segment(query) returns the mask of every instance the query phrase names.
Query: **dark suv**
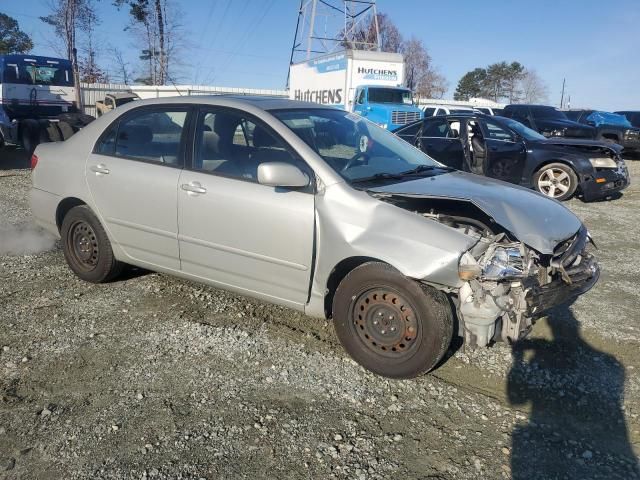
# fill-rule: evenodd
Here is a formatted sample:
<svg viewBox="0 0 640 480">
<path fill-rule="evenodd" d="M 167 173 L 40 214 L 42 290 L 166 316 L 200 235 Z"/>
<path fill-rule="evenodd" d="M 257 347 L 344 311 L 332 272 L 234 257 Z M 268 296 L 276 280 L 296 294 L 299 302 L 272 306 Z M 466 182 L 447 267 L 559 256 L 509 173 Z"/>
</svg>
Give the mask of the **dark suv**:
<svg viewBox="0 0 640 480">
<path fill-rule="evenodd" d="M 586 125 L 570 120 L 563 112 L 552 106 L 518 104 L 514 104 L 505 106 L 502 116 L 513 119 L 538 132 L 547 137 L 564 137 L 588 139 L 596 139 L 596 130 L 593 126 Z"/>
<path fill-rule="evenodd" d="M 565 111 L 566 116 L 571 120 L 597 128 L 596 129 L 596 139 L 600 140 L 609 141 L 622 145 L 626 151 L 640 152 L 640 129 L 634 127 L 624 115 L 589 109 L 575 109 Z"/>
</svg>

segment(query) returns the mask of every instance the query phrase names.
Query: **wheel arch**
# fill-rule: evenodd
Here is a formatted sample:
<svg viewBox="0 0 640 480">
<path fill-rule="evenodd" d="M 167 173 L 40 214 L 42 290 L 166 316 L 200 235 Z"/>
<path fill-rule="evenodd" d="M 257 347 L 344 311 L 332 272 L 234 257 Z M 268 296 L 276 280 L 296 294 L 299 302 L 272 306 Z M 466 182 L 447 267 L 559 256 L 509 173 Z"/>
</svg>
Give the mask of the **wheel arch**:
<svg viewBox="0 0 640 480">
<path fill-rule="evenodd" d="M 536 174 L 544 167 L 551 164 L 556 163 L 560 163 L 565 165 L 572 169 L 576 175 L 580 178 L 580 173 L 574 164 L 570 161 L 566 159 L 560 158 L 556 158 L 552 158 L 546 159 L 542 161 L 534 168 L 531 176 L 531 180 L 532 184 Z"/>
<path fill-rule="evenodd" d="M 378 262 L 387 264 L 389 263 L 375 257 L 365 256 L 352 256 L 342 260 L 334 266 L 327 280 L 324 301 L 324 305 L 325 317 L 328 319 L 332 317 L 333 303 L 334 296 L 339 284 L 348 274 L 350 272 L 361 265 L 368 262 Z"/>
<path fill-rule="evenodd" d="M 60 231 L 64 218 L 69 211 L 76 206 L 87 205 L 87 203 L 80 199 L 75 197 L 67 197 L 61 201 L 58 205 L 56 209 L 56 213 L 55 218 L 58 231 Z"/>
</svg>

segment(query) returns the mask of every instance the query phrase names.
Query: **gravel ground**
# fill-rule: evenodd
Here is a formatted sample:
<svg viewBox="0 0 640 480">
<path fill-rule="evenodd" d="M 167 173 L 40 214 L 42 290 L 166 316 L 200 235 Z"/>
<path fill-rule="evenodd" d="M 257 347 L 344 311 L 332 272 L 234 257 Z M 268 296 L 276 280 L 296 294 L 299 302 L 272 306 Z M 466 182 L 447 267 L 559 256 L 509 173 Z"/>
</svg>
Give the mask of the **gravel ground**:
<svg viewBox="0 0 640 480">
<path fill-rule="evenodd" d="M 510 478 L 517 479 L 585 478 L 639 479 L 637 458 L 640 448 L 640 349 L 640 296 L 634 276 L 640 267 L 636 251 L 640 234 L 640 161 L 629 162 L 634 185 L 618 200 L 585 204 L 576 199 L 567 203 L 585 222 L 598 243 L 603 274 L 596 288 L 571 306 L 561 308 L 535 326 L 532 336 L 512 349 L 504 344 L 474 351 L 451 350 L 447 359 L 434 373 L 411 381 L 389 381 L 366 372 L 344 354 L 329 322 L 307 318 L 294 311 L 162 275 L 135 271 L 109 285 L 91 285 L 78 280 L 66 267 L 58 243 L 43 253 L 23 254 L 50 245 L 32 243 L 38 232 L 30 225 L 27 198 L 30 181 L 29 170 L 0 170 L 0 243 L 18 231 L 30 241 L 14 242 L 10 254 L 0 254 L 0 478 L 339 478 L 372 479 L 396 477 L 430 479 Z M 2 165 L 21 168 L 18 151 L 7 161 L 5 151 Z"/>
</svg>

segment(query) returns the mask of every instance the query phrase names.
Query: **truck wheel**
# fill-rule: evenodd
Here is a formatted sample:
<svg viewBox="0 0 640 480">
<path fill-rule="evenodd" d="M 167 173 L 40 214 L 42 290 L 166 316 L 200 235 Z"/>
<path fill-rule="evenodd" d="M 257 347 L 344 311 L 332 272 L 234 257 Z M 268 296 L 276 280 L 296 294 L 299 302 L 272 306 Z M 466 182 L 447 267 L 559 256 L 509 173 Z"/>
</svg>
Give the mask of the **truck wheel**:
<svg viewBox="0 0 640 480">
<path fill-rule="evenodd" d="M 334 326 L 341 343 L 352 358 L 368 370 L 383 376 L 393 378 L 411 378 L 431 370 L 440 361 L 450 344 L 453 331 L 453 315 L 448 299 L 444 293 L 407 278 L 388 264 L 377 262 L 368 262 L 354 269 L 341 281 L 334 296 L 333 307 Z"/>
<path fill-rule="evenodd" d="M 29 159 L 30 159 L 38 143 L 40 135 L 39 130 L 39 126 L 38 122 L 31 120 L 25 120 L 22 125 L 20 135 L 20 142 L 23 147 L 27 153 Z"/>
<path fill-rule="evenodd" d="M 88 206 L 83 205 L 72 208 L 65 216 L 61 228 L 61 236 L 65 258 L 70 268 L 79 278 L 92 283 L 104 283 L 118 276 L 122 271 L 124 265 L 115 259 L 110 242 L 103 227 Z"/>
<path fill-rule="evenodd" d="M 58 124 L 58 128 L 60 131 L 61 136 L 63 141 L 66 140 L 72 136 L 73 136 L 75 132 L 71 126 L 67 122 L 61 121 Z"/>
<path fill-rule="evenodd" d="M 578 179 L 576 174 L 572 168 L 562 163 L 552 163 L 544 166 L 534 174 L 533 184 L 538 191 L 543 194 L 560 201 L 567 200 L 572 197 L 576 190 L 578 185 Z"/>
<path fill-rule="evenodd" d="M 62 141 L 62 135 L 57 125 L 57 123 L 51 122 L 47 128 L 46 130 L 49 141 L 54 142 L 58 142 Z"/>
</svg>

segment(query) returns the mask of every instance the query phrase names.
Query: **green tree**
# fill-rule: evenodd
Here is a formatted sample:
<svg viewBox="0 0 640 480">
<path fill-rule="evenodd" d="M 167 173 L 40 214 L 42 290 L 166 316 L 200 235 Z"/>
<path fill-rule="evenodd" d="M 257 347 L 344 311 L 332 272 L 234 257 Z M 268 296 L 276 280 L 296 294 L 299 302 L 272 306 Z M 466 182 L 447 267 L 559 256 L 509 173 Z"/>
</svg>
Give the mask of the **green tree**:
<svg viewBox="0 0 640 480">
<path fill-rule="evenodd" d="M 21 54 L 28 53 L 33 47 L 33 43 L 30 37 L 25 33 L 19 29 L 18 22 L 13 18 L 0 12 L 0 54 Z"/>
<path fill-rule="evenodd" d="M 483 68 L 475 68 L 475 69 L 465 74 L 459 81 L 454 94 L 454 100 L 460 100 L 467 101 L 471 98 L 476 97 L 482 97 L 484 93 L 485 84 L 487 76 L 487 71 Z"/>
</svg>

